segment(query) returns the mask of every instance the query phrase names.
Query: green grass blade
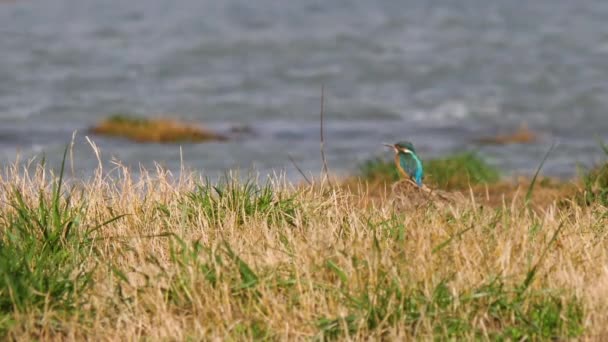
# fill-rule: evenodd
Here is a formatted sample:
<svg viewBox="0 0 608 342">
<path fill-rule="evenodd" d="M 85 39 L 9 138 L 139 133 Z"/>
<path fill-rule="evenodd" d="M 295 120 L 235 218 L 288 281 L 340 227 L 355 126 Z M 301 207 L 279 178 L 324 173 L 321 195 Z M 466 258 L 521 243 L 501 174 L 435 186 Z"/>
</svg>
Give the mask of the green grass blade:
<svg viewBox="0 0 608 342">
<path fill-rule="evenodd" d="M 87 230 L 86 234 L 88 235 L 93 232 L 101 228 L 126 216 L 131 215 L 129 214 L 121 214 L 110 219 Z"/>
<path fill-rule="evenodd" d="M 248 288 L 253 287 L 257 284 L 259 279 L 257 275 L 248 264 L 243 261 L 231 248 L 228 243 L 229 242 L 224 241 L 224 245 L 226 252 L 230 258 L 234 260 L 237 265 L 242 281 L 241 288 Z"/>
<path fill-rule="evenodd" d="M 598 143 L 602 149 L 604 153 L 608 156 L 608 145 L 603 142 L 600 138 L 596 136 L 596 139 Z"/>
<path fill-rule="evenodd" d="M 438 252 L 450 244 L 453 240 L 458 238 L 468 231 L 473 229 L 476 227 L 473 225 L 470 226 L 460 231 L 453 235 L 449 238 L 435 247 L 433 249 L 431 253 L 434 254 Z"/>
<path fill-rule="evenodd" d="M 554 142 L 544 156 L 534 175 L 532 180 L 530 186 L 529 186 L 525 196 L 525 202 L 524 202 L 526 207 L 529 205 L 537 178 L 544 164 L 553 150 L 556 144 Z"/>
<path fill-rule="evenodd" d="M 348 278 L 345 272 L 336 264 L 333 261 L 329 260 L 326 263 L 327 267 L 333 271 L 339 278 L 343 284 L 347 284 Z"/>
<path fill-rule="evenodd" d="M 545 257 L 549 249 L 553 244 L 556 240 L 559 234 L 564 227 L 564 222 L 562 221 L 559 226 L 556 230 L 547 244 L 544 249 L 535 265 L 528 271 L 525 279 L 520 288 L 520 294 L 526 290 L 530 285 L 534 279 L 537 273 L 538 269 Z"/>
<path fill-rule="evenodd" d="M 69 145 L 66 145 L 63 156 L 58 181 L 54 184 L 53 189 L 53 196 L 52 203 L 54 219 L 53 221 L 57 224 L 61 223 L 60 214 L 61 210 L 60 209 L 60 199 L 63 182 L 64 175 L 68 149 L 69 149 Z"/>
</svg>

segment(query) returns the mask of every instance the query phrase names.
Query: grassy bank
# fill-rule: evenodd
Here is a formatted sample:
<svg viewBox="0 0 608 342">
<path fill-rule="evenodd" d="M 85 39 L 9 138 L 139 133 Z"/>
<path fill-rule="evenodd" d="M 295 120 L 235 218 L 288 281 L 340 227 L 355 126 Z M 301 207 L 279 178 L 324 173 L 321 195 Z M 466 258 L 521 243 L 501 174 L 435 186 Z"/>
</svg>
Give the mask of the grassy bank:
<svg viewBox="0 0 608 342">
<path fill-rule="evenodd" d="M 479 205 L 484 198 L 510 192 L 513 199 L 525 197 L 529 182 L 520 193 L 515 188 L 479 195 L 465 191 L 460 200 L 445 206 L 430 200 L 412 210 L 404 210 L 398 205 L 410 195 L 406 192 L 372 189 L 370 180 L 359 179 L 346 186 L 317 183 L 311 186 L 295 185 L 276 179 L 266 183 L 229 180 L 212 185 L 185 173 L 177 180 L 160 168 L 135 180 L 125 168 L 84 181 L 64 179 L 40 166 L 34 174 L 8 168 L 0 179 L 0 336 L 21 339 L 81 339 L 85 337 L 110 340 L 215 338 L 241 340 L 408 338 L 509 339 L 600 338 L 608 336 L 608 241 L 606 233 L 608 217 L 598 177 L 589 180 L 590 197 L 585 187 L 548 201 L 505 201 L 494 201 L 492 205 Z M 473 186 L 505 186 L 495 179 Z M 446 163 L 436 166 L 435 174 L 448 174 Z M 539 182 L 533 193 L 552 185 Z"/>
<path fill-rule="evenodd" d="M 466 189 L 471 185 L 486 184 L 492 184 L 498 181 L 500 177 L 498 170 L 490 166 L 480 157 L 474 153 L 467 152 L 436 159 L 432 159 L 424 162 L 425 176 L 424 182 L 430 186 L 440 188 L 445 190 Z M 360 177 L 369 181 L 385 181 L 392 182 L 397 181 L 400 177 L 392 158 L 389 159 L 377 158 L 366 161 L 360 165 Z"/>
</svg>

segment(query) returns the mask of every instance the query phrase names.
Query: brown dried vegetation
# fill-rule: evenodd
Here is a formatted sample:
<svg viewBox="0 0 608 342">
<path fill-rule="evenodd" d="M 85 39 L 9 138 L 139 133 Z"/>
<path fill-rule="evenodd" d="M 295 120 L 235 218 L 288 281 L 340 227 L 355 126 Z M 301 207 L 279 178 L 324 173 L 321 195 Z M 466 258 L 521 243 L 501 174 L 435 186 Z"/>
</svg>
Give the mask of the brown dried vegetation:
<svg viewBox="0 0 608 342">
<path fill-rule="evenodd" d="M 161 168 L 134 178 L 124 167 L 83 182 L 74 178 L 58 189 L 62 181 L 41 167 L 31 175 L 15 166 L 0 176 L 0 254 L 0 335 L 11 339 L 208 340 L 386 339 L 391 340 L 434 339 L 497 339 L 526 340 L 579 338 L 595 339 L 608 333 L 608 237 L 608 209 L 599 203 L 560 205 L 554 198 L 568 201 L 569 186 L 539 179 L 530 207 L 518 199 L 526 181 L 477 185 L 446 202 L 421 194 L 412 206 L 411 189 L 387 183 L 376 186 L 358 179 L 347 186 L 330 186 L 327 182 L 296 186 L 277 178 L 266 184 L 228 180 L 212 186 L 186 171 L 177 179 Z"/>
<path fill-rule="evenodd" d="M 476 142 L 483 144 L 487 144 L 502 145 L 514 143 L 531 143 L 536 142 L 538 138 L 537 134 L 530 130 L 527 124 L 523 123 L 517 130 L 511 133 L 507 134 L 501 134 L 494 136 L 483 137 L 476 139 Z"/>
<path fill-rule="evenodd" d="M 90 129 L 91 133 L 102 135 L 125 138 L 142 143 L 163 143 L 186 142 L 221 141 L 228 139 L 223 135 L 219 134 L 205 128 L 192 124 L 169 119 L 158 118 L 154 119 L 142 118 L 133 116 L 118 114 L 110 117 L 102 121 Z"/>
</svg>

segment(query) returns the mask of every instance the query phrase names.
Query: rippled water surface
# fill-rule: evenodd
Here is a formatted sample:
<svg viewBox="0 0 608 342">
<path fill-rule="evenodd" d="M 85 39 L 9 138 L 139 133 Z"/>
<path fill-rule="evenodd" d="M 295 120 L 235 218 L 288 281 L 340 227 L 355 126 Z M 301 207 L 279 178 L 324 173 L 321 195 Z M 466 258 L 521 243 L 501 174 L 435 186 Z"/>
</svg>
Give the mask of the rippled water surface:
<svg viewBox="0 0 608 342">
<path fill-rule="evenodd" d="M 558 145 L 546 166 L 546 173 L 562 176 L 573 175 L 577 163 L 589 165 L 602 159 L 596 138 L 608 138 L 608 1 L 537 0 L 528 2 L 476 0 L 450 1 L 376 1 L 162 0 L 0 0 L 0 164 L 14 160 L 17 154 L 27 157 L 43 153 L 56 159 L 77 129 L 76 165 L 85 174 L 97 165 L 95 156 L 84 140 L 88 127 L 112 112 L 131 112 L 152 116 L 162 114 L 203 124 L 221 131 L 237 126 L 248 126 L 255 132 L 226 143 L 182 145 L 182 156 L 186 166 L 214 175 L 231 168 L 255 169 L 263 173 L 285 169 L 293 178 L 298 176 L 288 158 L 290 153 L 303 169 L 317 173 L 320 169 L 318 120 L 321 85 L 326 89 L 326 152 L 331 171 L 350 172 L 364 159 L 387 152 L 380 143 L 411 139 L 425 158 L 467 149 L 478 149 L 492 163 L 503 168 L 507 174 L 531 173 L 554 140 Z M 153 160 L 178 171 L 180 163 L 180 145 L 144 145 L 92 136 L 102 151 L 104 160 L 119 159 L 130 165 L 151 165 Z M 537 144 L 483 147 L 471 143 L 476 138 L 514 129 L 524 121 L 542 137 Z"/>
</svg>

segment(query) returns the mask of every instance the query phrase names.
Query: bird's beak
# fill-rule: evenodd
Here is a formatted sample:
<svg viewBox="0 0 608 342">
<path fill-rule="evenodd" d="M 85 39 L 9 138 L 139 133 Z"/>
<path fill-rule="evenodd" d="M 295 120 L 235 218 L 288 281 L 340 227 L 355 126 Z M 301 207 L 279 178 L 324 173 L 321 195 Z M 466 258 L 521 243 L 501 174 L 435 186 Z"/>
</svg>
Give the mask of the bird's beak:
<svg viewBox="0 0 608 342">
<path fill-rule="evenodd" d="M 397 153 L 398 153 L 398 149 L 394 144 L 390 144 L 384 143 L 383 145 L 393 149 L 394 152 Z"/>
</svg>

